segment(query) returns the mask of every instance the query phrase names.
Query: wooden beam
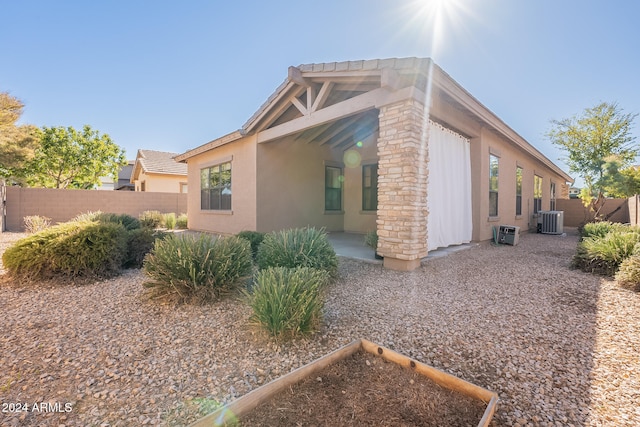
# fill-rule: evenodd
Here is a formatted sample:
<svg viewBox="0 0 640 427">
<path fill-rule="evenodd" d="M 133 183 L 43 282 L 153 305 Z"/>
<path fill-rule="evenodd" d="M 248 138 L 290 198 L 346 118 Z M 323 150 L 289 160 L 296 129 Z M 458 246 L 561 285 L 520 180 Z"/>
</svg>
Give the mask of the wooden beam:
<svg viewBox="0 0 640 427">
<path fill-rule="evenodd" d="M 338 135 L 353 124 L 353 120 L 346 120 L 341 124 L 336 126 L 336 127 L 326 134 L 321 136 L 322 137 L 315 140 L 321 145 L 323 145 L 330 141 L 333 138 Z"/>
<path fill-rule="evenodd" d="M 288 69 L 288 79 L 293 82 L 297 84 L 306 88 L 306 87 L 310 87 L 311 85 L 310 81 L 306 79 L 302 76 L 302 72 L 296 67 L 290 66 Z"/>
<path fill-rule="evenodd" d="M 316 138 L 329 129 L 332 125 L 332 122 L 327 124 L 323 125 L 304 131 L 295 137 L 295 140 L 303 140 L 303 139 L 307 141 L 307 143 L 313 142 Z"/>
<path fill-rule="evenodd" d="M 380 88 L 316 111 L 310 114 L 262 131 L 257 136 L 258 143 L 262 143 L 297 133 L 309 128 L 324 124 L 341 118 L 353 115 L 375 108 L 409 98 L 413 93 L 411 87 L 395 92 L 390 92 L 386 89 Z"/>
<path fill-rule="evenodd" d="M 296 98 L 301 95 L 302 92 L 304 92 L 304 88 L 297 86 L 293 93 L 289 95 L 289 97 L 281 100 L 280 104 L 277 104 L 265 115 L 259 119 L 262 121 L 260 125 L 257 130 L 265 129 L 269 127 L 272 123 L 278 119 L 278 117 L 288 109 L 290 105 L 289 103 L 291 98 Z"/>
<path fill-rule="evenodd" d="M 306 109 L 310 112 L 316 95 L 315 87 L 314 86 L 311 86 L 307 87 L 306 99 L 306 103 L 307 103 Z"/>
<path fill-rule="evenodd" d="M 334 83 L 330 81 L 325 81 L 322 86 L 315 99 L 311 107 L 310 111 L 313 112 L 323 108 L 324 104 L 328 98 L 334 85 Z"/>
<path fill-rule="evenodd" d="M 304 115 L 308 115 L 309 111 L 302 103 L 298 98 L 294 97 L 291 99 L 291 103 Z"/>
</svg>

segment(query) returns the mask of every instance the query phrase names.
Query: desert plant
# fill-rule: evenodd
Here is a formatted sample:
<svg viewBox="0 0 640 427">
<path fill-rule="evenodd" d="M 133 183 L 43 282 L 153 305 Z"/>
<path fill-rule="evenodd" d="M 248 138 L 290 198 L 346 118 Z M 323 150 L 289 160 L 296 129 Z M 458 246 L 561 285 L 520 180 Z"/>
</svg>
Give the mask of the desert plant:
<svg viewBox="0 0 640 427">
<path fill-rule="evenodd" d="M 163 215 L 163 222 L 162 222 L 167 229 L 172 230 L 175 228 L 176 224 L 176 217 L 175 213 L 167 213 Z"/>
<path fill-rule="evenodd" d="M 150 228 L 145 227 L 128 231 L 127 236 L 127 253 L 123 265 L 126 268 L 140 268 L 142 267 L 145 256 L 153 249 L 156 239 L 161 239 L 165 237 L 167 233 L 162 231 L 152 229 Z"/>
<path fill-rule="evenodd" d="M 93 221 L 73 221 L 52 227 L 18 241 L 3 254 L 3 262 L 10 274 L 22 279 L 44 279 L 61 276 L 69 278 L 84 277 L 88 278 L 113 276 L 118 272 L 126 255 L 127 232 L 122 224 L 117 223 Z"/>
<path fill-rule="evenodd" d="M 188 223 L 187 214 L 183 213 L 176 218 L 176 228 L 181 229 L 187 229 L 188 227 Z"/>
<path fill-rule="evenodd" d="M 636 249 L 632 255 L 624 260 L 620 265 L 618 270 L 615 275 L 615 279 L 621 287 L 635 291 L 640 293 L 640 254 L 638 250 L 638 245 L 636 245 Z"/>
<path fill-rule="evenodd" d="M 611 231 L 602 237 L 588 237 L 582 240 L 578 245 L 577 250 L 572 262 L 572 265 L 585 271 L 606 275 L 613 275 L 624 260 L 633 254 L 635 245 L 640 241 L 640 234 L 636 229 L 630 231 L 626 230 L 620 231 Z"/>
<path fill-rule="evenodd" d="M 322 287 L 327 283 L 329 276 L 327 272 L 306 267 L 291 268 L 281 267 L 271 267 L 257 272 L 254 278 L 254 286 L 251 292 L 244 292 L 253 311 L 250 321 L 263 329 L 273 336 L 291 336 L 308 333 L 314 330 L 320 321 L 323 304 L 323 296 Z"/>
<path fill-rule="evenodd" d="M 45 229 L 51 226 L 51 219 L 47 217 L 36 215 L 31 216 L 27 216 L 23 218 L 24 226 L 27 233 L 31 234 L 36 233 Z"/>
<path fill-rule="evenodd" d="M 364 243 L 368 246 L 375 250 L 377 250 L 378 241 L 378 237 L 376 229 L 371 231 L 367 232 L 364 237 Z"/>
<path fill-rule="evenodd" d="M 130 215 L 126 214 L 104 213 L 101 212 L 96 214 L 94 220 L 105 222 L 119 223 L 119 224 L 123 225 L 126 230 L 131 230 L 140 229 L 141 225 L 140 221 L 136 218 Z"/>
<path fill-rule="evenodd" d="M 629 228 L 629 227 L 619 223 L 614 223 L 607 221 L 601 221 L 595 222 L 588 223 L 583 226 L 581 230 L 581 235 L 582 239 L 591 238 L 598 238 L 605 237 L 609 232 L 614 231 L 621 231 Z"/>
<path fill-rule="evenodd" d="M 157 228 L 161 226 L 163 221 L 163 215 L 159 211 L 153 210 L 148 210 L 150 211 L 145 211 L 140 214 L 139 217 L 140 222 L 143 227 L 153 228 Z"/>
<path fill-rule="evenodd" d="M 144 260 L 143 269 L 150 280 L 145 283 L 146 287 L 153 288 L 158 296 L 175 295 L 182 301 L 187 301 L 192 299 L 204 301 L 217 298 L 224 292 L 231 290 L 239 283 L 239 279 L 250 274 L 252 269 L 252 262 L 250 245 L 248 241 L 237 237 L 217 238 L 206 235 L 196 236 L 171 234 L 164 239 L 156 241 L 153 249 Z"/>
<path fill-rule="evenodd" d="M 246 239 L 250 242 L 252 252 L 254 260 L 257 256 L 258 248 L 264 239 L 265 233 L 254 231 L 250 231 L 246 230 L 241 232 L 237 234 L 238 237 Z"/>
<path fill-rule="evenodd" d="M 298 267 L 310 267 L 325 271 L 331 276 L 335 276 L 337 272 L 337 257 L 333 248 L 329 242 L 324 229 L 306 228 L 299 228 L 266 234 L 262 243 L 259 247 L 257 257 L 258 266 L 262 269 L 278 266 L 291 268 Z"/>
</svg>

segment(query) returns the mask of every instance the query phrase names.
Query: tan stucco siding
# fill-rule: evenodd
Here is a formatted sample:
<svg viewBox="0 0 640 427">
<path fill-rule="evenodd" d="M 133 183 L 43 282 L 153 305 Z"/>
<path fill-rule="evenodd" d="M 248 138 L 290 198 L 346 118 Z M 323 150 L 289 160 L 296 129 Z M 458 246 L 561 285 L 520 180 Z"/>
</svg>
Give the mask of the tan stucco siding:
<svg viewBox="0 0 640 427">
<path fill-rule="evenodd" d="M 363 165 L 378 164 L 377 151 L 377 133 L 362 141 L 362 147 L 355 146 L 350 149 L 357 152 L 360 158 L 358 163 L 351 164 L 345 162 L 344 174 L 345 178 L 344 183 L 344 232 L 365 233 L 376 229 L 376 225 L 377 211 L 362 212 L 362 185 Z"/>
<path fill-rule="evenodd" d="M 250 136 L 233 143 L 219 147 L 188 159 L 188 180 L 189 188 L 188 209 L 188 223 L 190 229 L 208 231 L 223 234 L 235 234 L 244 230 L 256 230 L 256 155 L 255 136 Z M 201 169 L 223 163 L 231 161 L 231 180 L 232 198 L 230 211 L 201 210 L 201 192 L 200 173 Z"/>
<path fill-rule="evenodd" d="M 180 175 L 172 175 L 148 173 L 141 171 L 136 181 L 135 179 L 135 191 L 142 191 L 142 183 L 144 183 L 144 192 L 157 192 L 180 193 L 181 184 L 187 182 L 187 177 Z"/>
<path fill-rule="evenodd" d="M 493 238 L 493 226 L 506 225 L 513 225 L 521 227 L 521 232 L 535 227 L 535 219 L 533 215 L 534 175 L 542 177 L 542 210 L 550 210 L 550 188 L 553 181 L 556 185 L 556 200 L 561 197 L 561 186 L 565 183 L 564 178 L 554 172 L 540 161 L 519 149 L 490 130 L 483 129 L 480 137 L 471 139 L 472 155 L 473 197 L 474 201 L 473 240 L 487 240 Z M 489 157 L 491 153 L 499 158 L 498 187 L 498 217 L 489 217 Z M 522 214 L 516 217 L 516 169 L 519 165 L 522 169 L 523 174 L 522 183 Z"/>
<path fill-rule="evenodd" d="M 257 230 L 265 232 L 295 227 L 325 227 L 327 231 L 342 231 L 344 227 L 344 212 L 325 213 L 324 208 L 325 164 L 342 166 L 342 156 L 341 151 L 331 149 L 329 145 L 320 145 L 288 137 L 281 140 L 257 145 L 257 170 L 259 171 L 257 179 Z"/>
</svg>

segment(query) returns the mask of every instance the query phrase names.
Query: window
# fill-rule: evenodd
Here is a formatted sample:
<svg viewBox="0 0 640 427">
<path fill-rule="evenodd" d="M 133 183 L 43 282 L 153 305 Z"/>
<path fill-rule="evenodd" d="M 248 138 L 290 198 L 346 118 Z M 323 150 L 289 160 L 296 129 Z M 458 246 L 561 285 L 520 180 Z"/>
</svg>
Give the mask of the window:
<svg viewBox="0 0 640 427">
<path fill-rule="evenodd" d="M 212 167 L 201 169 L 201 210 L 231 210 L 231 162 L 226 162 Z"/>
<path fill-rule="evenodd" d="M 362 211 L 373 211 L 377 210 L 377 163 L 372 165 L 363 165 L 362 186 Z"/>
<path fill-rule="evenodd" d="M 542 209 L 542 178 L 536 175 L 534 175 L 534 214 L 540 212 Z"/>
<path fill-rule="evenodd" d="M 522 180 L 523 170 L 521 167 L 517 167 L 516 170 L 516 215 L 518 216 L 522 215 Z"/>
<path fill-rule="evenodd" d="M 187 193 L 188 189 L 188 184 L 186 183 L 180 183 L 180 193 Z"/>
<path fill-rule="evenodd" d="M 499 160 L 498 156 L 490 155 L 490 168 L 489 191 L 489 216 L 493 217 L 498 216 L 498 182 Z"/>
<path fill-rule="evenodd" d="M 330 166 L 325 166 L 325 211 L 342 211 L 342 170 L 340 167 Z"/>
<path fill-rule="evenodd" d="M 142 181 L 140 186 L 140 190 L 141 192 L 145 192 L 146 190 L 146 181 Z"/>
</svg>

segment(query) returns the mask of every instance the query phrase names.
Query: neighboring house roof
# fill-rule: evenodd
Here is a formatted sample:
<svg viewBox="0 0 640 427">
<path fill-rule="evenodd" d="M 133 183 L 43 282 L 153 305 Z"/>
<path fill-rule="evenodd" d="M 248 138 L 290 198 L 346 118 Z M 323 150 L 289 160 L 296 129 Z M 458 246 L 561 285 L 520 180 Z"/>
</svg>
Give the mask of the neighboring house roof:
<svg viewBox="0 0 640 427">
<path fill-rule="evenodd" d="M 334 105 L 346 100 L 359 102 L 347 116 L 312 122 L 317 131 L 307 129 L 301 131 L 299 127 L 291 126 L 292 131 L 312 134 L 347 128 L 355 123 L 364 121 L 371 125 L 377 118 L 364 113 L 378 106 L 374 97 L 364 95 L 376 92 L 381 96 L 414 87 L 425 93 L 436 93 L 456 108 L 460 109 L 487 128 L 500 134 L 524 151 L 538 159 L 569 182 L 574 180 L 482 104 L 429 58 L 416 58 L 412 57 L 309 64 L 289 68 L 287 78 L 240 129 L 176 156 L 177 161 L 184 162 L 189 158 L 252 134 L 258 134 L 258 142 L 267 142 L 275 134 L 284 136 L 284 132 L 275 132 L 272 128 L 286 127 L 285 123 L 297 120 L 306 120 L 314 115 L 318 116 Z M 330 129 L 330 119 L 336 124 Z M 335 146 L 341 146 L 339 140 Z M 268 135 L 261 139 L 261 135 Z"/>
<path fill-rule="evenodd" d="M 130 177 L 130 181 L 133 182 L 138 178 L 141 172 L 148 174 L 176 175 L 183 176 L 187 176 L 187 165 L 184 163 L 179 163 L 174 159 L 178 153 L 139 149 L 134 164 Z"/>
</svg>

